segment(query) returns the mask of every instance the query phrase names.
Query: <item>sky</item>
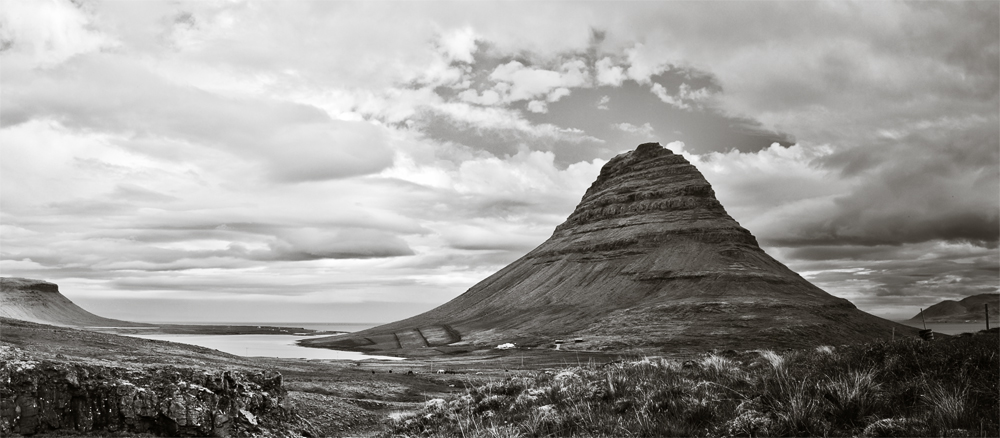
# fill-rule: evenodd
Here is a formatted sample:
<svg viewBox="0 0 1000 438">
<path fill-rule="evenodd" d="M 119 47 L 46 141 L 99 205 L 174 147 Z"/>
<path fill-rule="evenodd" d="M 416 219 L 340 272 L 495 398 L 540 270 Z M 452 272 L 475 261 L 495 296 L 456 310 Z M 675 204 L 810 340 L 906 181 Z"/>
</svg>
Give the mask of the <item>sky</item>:
<svg viewBox="0 0 1000 438">
<path fill-rule="evenodd" d="M 765 251 L 826 291 L 879 316 L 902 320 L 941 300 L 1000 291 L 1000 2 L 795 2 L 791 1 L 707 2 L 174 1 L 4 0 L 0 5 L 0 275 L 55 281 L 66 296 L 101 316 L 144 321 L 386 322 L 413 315 L 447 301 L 543 242 L 573 209 L 608 159 L 654 140 L 685 156 L 705 175 L 729 213 L 756 236 Z"/>
</svg>

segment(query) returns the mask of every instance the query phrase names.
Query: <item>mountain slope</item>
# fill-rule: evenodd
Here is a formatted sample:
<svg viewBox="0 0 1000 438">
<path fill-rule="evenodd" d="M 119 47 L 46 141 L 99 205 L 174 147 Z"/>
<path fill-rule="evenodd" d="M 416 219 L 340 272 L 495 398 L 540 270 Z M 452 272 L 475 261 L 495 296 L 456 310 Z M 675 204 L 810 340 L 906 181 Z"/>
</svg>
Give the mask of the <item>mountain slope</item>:
<svg viewBox="0 0 1000 438">
<path fill-rule="evenodd" d="M 301 342 L 308 346 L 370 350 L 384 350 L 463 345 L 487 346 L 506 341 L 527 345 L 546 345 L 556 339 L 582 338 L 573 348 L 602 349 L 659 348 L 785 347 L 866 340 L 914 330 L 858 311 L 849 301 L 826 294 L 762 251 L 753 235 L 728 215 L 704 177 L 687 160 L 652 142 L 609 160 L 576 209 L 546 242 L 449 302 L 424 314 L 342 337 L 317 339 Z"/>
<path fill-rule="evenodd" d="M 979 321 L 985 321 L 984 305 L 989 305 L 990 321 L 1000 319 L 1000 294 L 991 293 L 968 296 L 960 301 L 945 300 L 925 309 L 908 321 L 919 322 L 923 321 L 939 323 L 952 322 Z"/>
<path fill-rule="evenodd" d="M 147 326 L 142 324 L 100 317 L 81 308 L 60 293 L 56 284 L 38 280 L 9 277 L 0 278 L 0 316 L 15 319 L 39 323 L 66 326 L 118 327 L 139 326 Z"/>
</svg>

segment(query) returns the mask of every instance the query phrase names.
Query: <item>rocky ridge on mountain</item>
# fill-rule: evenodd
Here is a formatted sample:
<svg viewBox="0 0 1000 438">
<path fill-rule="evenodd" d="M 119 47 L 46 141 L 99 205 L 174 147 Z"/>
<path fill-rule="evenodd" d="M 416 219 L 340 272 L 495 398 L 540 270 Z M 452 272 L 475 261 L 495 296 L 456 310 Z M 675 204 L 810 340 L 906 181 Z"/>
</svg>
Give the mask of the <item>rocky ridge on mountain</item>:
<svg viewBox="0 0 1000 438">
<path fill-rule="evenodd" d="M 610 159 L 574 211 L 546 242 L 454 299 L 423 314 L 353 334 L 302 341 L 301 345 L 369 351 L 452 351 L 463 348 L 480 348 L 508 342 L 525 347 L 550 347 L 563 340 L 562 349 L 671 351 L 725 348 L 779 348 L 856 342 L 914 333 L 914 329 L 869 315 L 848 301 L 827 294 L 761 250 L 754 236 L 730 217 L 701 173 L 686 159 L 652 142 Z"/>
</svg>

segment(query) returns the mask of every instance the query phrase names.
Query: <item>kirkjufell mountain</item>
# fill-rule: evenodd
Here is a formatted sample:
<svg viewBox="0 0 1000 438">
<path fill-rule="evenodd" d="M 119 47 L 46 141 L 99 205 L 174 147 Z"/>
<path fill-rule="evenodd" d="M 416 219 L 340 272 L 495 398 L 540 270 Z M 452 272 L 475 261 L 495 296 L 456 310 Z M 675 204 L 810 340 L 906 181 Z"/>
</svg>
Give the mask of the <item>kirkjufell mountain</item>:
<svg viewBox="0 0 1000 438">
<path fill-rule="evenodd" d="M 434 347 L 489 346 L 510 342 L 523 346 L 548 346 L 558 339 L 568 341 L 567 347 L 594 350 L 653 349 L 776 348 L 848 343 L 915 333 L 915 329 L 866 314 L 846 300 L 829 295 L 765 253 L 752 234 L 730 217 L 701 173 L 683 157 L 653 142 L 610 159 L 575 210 L 546 242 L 452 300 L 432 310 L 410 318 L 348 335 L 303 341 L 306 346 L 378 351 Z"/>
<path fill-rule="evenodd" d="M 11 277 L 2 277 L 0 281 L 0 316 L 15 319 L 60 326 L 119 327 L 145 326 L 148 325 L 100 317 L 83 309 L 61 294 L 56 284 L 40 280 Z"/>
</svg>

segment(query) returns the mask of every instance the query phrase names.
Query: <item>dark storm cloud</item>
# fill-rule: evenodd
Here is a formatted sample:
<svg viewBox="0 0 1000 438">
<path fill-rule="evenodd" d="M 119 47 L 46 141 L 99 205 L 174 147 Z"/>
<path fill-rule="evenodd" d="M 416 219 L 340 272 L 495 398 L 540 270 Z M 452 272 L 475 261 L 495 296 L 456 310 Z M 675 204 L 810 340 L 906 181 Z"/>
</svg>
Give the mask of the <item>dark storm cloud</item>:
<svg viewBox="0 0 1000 438">
<path fill-rule="evenodd" d="M 926 307 L 945 299 L 961 299 L 971 295 L 1000 292 L 1000 252 L 994 249 L 979 247 L 968 244 L 951 244 L 938 241 L 910 244 L 871 246 L 855 246 L 849 245 L 800 247 L 781 252 L 792 268 L 805 274 L 808 280 L 831 293 L 847 298 L 863 309 L 893 318 L 908 318 L 917 313 L 919 307 Z"/>
<path fill-rule="evenodd" d="M 811 266 L 810 262 L 820 262 L 831 260 L 872 261 L 900 258 L 901 247 L 892 245 L 870 245 L 866 246 L 846 245 L 840 246 L 806 246 L 789 248 L 784 253 L 789 257 L 800 261 L 802 266 Z"/>
<path fill-rule="evenodd" d="M 770 239 L 768 243 L 780 246 L 805 246 L 817 244 L 872 245 L 915 243 L 936 240 L 971 242 L 976 245 L 995 248 L 1000 237 L 1000 151 L 1000 135 L 996 117 L 976 118 L 969 125 L 953 126 L 949 123 L 914 130 L 896 138 L 873 139 L 872 143 L 840 151 L 818 161 L 820 165 L 857 181 L 851 192 L 835 199 L 836 209 L 806 217 L 790 235 Z"/>
<path fill-rule="evenodd" d="M 883 298 L 902 297 L 925 304 L 931 304 L 936 300 L 948 298 L 961 298 L 972 295 L 997 292 L 1000 287 L 1000 268 L 996 265 L 1000 261 L 995 255 L 978 257 L 967 262 L 959 263 L 940 257 L 935 257 L 917 260 L 873 260 L 856 262 L 852 265 L 865 270 L 860 273 L 829 271 L 813 275 L 810 280 L 820 284 L 865 280 L 866 284 L 860 287 L 868 298 Z"/>
<path fill-rule="evenodd" d="M 996 267 L 997 256 L 982 255 L 960 263 L 938 256 L 929 257 L 924 259 L 868 260 L 840 261 L 844 265 L 850 265 L 859 271 L 853 272 L 849 269 L 825 271 L 811 275 L 810 280 L 818 282 L 829 282 L 849 280 L 869 280 L 872 284 L 871 291 L 880 296 L 967 296 L 973 294 L 994 291 L 1000 286 L 1000 268 Z M 822 266 L 827 266 L 838 259 L 827 259 Z M 902 249 L 895 254 L 899 256 L 908 252 Z"/>
</svg>

